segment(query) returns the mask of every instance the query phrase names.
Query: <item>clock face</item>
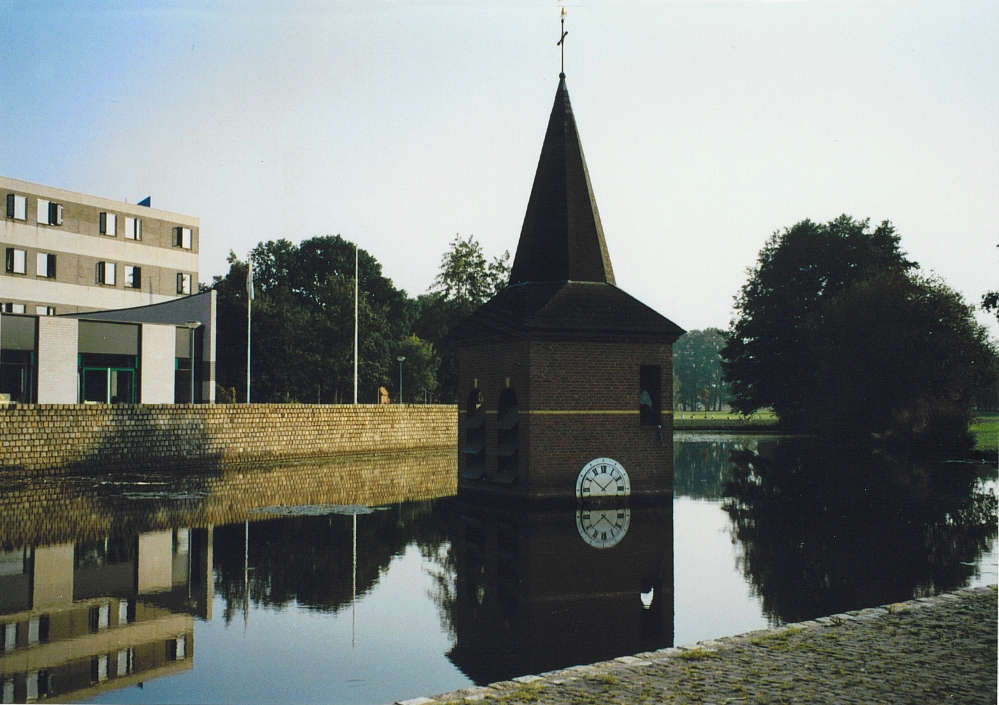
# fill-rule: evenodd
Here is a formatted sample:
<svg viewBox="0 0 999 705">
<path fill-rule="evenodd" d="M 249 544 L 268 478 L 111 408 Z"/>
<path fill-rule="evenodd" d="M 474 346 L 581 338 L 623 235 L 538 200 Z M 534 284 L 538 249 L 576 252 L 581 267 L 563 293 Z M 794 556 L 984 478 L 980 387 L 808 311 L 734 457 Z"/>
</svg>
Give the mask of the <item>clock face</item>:
<svg viewBox="0 0 999 705">
<path fill-rule="evenodd" d="M 625 497 L 630 495 L 630 482 L 628 474 L 620 464 L 609 458 L 598 458 L 588 463 L 579 473 L 576 484 L 576 498 L 583 499 L 594 497 Z"/>
<path fill-rule="evenodd" d="M 620 542 L 625 535 L 630 524 L 630 509 L 623 508 L 578 508 L 576 514 L 577 530 L 585 542 L 591 546 L 600 549 L 610 548 Z"/>
</svg>

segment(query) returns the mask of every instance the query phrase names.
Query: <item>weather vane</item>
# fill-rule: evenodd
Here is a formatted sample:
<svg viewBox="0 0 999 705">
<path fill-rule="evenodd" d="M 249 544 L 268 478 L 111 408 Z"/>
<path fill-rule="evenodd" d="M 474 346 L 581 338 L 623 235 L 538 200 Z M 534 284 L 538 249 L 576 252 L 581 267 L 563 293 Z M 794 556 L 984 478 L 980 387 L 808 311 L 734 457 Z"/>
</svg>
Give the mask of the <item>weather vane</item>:
<svg viewBox="0 0 999 705">
<path fill-rule="evenodd" d="M 562 29 L 560 39 L 557 43 L 557 46 L 561 47 L 561 77 L 564 77 L 564 41 L 567 33 L 564 29 L 565 18 L 567 13 L 565 7 L 561 7 L 560 18 Z"/>
</svg>

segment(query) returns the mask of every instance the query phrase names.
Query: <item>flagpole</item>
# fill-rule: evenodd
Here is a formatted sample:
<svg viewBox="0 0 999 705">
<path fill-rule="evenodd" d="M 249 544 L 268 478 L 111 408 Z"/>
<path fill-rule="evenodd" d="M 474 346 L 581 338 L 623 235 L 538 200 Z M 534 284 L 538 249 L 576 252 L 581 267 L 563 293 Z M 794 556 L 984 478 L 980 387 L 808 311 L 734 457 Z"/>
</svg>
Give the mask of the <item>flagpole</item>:
<svg viewBox="0 0 999 705">
<path fill-rule="evenodd" d="M 354 377 L 353 400 L 354 404 L 358 404 L 358 359 L 359 355 L 358 334 L 359 327 L 358 322 L 358 301 L 359 293 L 358 274 L 359 270 L 358 257 L 358 247 L 355 243 L 355 279 L 354 336 Z"/>
<path fill-rule="evenodd" d="M 247 360 L 246 383 L 246 403 L 250 405 L 251 358 L 251 318 L 252 301 L 254 297 L 253 282 L 252 257 L 248 257 L 247 292 Z"/>
</svg>

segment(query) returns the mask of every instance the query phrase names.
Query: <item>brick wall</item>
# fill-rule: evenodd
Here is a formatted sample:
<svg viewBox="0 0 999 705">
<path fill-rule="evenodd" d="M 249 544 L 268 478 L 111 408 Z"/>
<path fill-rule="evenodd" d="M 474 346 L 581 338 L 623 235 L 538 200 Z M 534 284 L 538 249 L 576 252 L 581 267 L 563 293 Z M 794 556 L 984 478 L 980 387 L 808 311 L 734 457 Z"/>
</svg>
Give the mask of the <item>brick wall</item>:
<svg viewBox="0 0 999 705">
<path fill-rule="evenodd" d="M 38 404 L 0 409 L 0 468 L 60 472 L 67 470 L 133 470 L 182 466 L 217 467 L 224 464 L 313 458 L 358 453 L 386 453 L 438 448 L 455 449 L 457 434 L 456 407 L 448 405 L 131 405 L 70 405 Z"/>
<path fill-rule="evenodd" d="M 669 411 L 672 392 L 672 345 L 650 342 L 532 341 L 469 347 L 459 350 L 459 412 L 462 420 L 460 446 L 468 445 L 466 398 L 475 384 L 483 393 L 485 410 L 485 447 L 477 466 L 464 453 L 459 460 L 459 476 L 482 468 L 482 478 L 459 480 L 460 487 L 482 492 L 528 495 L 537 498 L 575 497 L 575 480 L 582 467 L 597 457 L 611 457 L 628 471 L 633 495 L 659 495 L 672 490 L 672 417 Z M 498 398 L 507 385 L 516 393 L 519 404 L 517 479 L 511 483 L 497 483 L 499 436 L 496 427 Z M 640 366 L 657 364 L 661 369 L 662 434 L 656 426 L 641 426 L 639 410 Z"/>
</svg>

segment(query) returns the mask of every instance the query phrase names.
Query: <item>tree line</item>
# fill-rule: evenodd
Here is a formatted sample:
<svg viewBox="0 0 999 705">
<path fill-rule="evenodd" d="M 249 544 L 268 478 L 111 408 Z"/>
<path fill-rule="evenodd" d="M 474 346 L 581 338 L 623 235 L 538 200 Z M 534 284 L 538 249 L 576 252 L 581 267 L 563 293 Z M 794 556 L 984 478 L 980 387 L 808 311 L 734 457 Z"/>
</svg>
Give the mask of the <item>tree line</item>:
<svg viewBox="0 0 999 705">
<path fill-rule="evenodd" d="M 394 285 L 371 254 L 338 235 L 310 238 L 296 245 L 284 239 L 259 243 L 250 253 L 253 269 L 251 400 L 260 402 L 336 403 L 353 401 L 355 252 L 357 257 L 358 313 L 358 402 L 378 403 L 381 387 L 389 391 L 391 402 L 399 401 L 399 356 L 406 357 L 402 365 L 402 390 L 405 402 L 454 402 L 457 392 L 456 351 L 447 338 L 449 330 L 506 284 L 509 275 L 508 254 L 487 261 L 476 238 L 456 236 L 443 257 L 439 273 L 428 292 L 413 299 Z M 217 292 L 218 348 L 216 364 L 219 401 L 242 401 L 246 399 L 248 263 L 230 252 L 228 273 L 215 277 L 210 287 Z"/>
<path fill-rule="evenodd" d="M 824 224 L 804 220 L 769 237 L 736 300 L 736 315 L 727 332 L 714 327 L 687 333 L 674 344 L 673 408 L 682 410 L 730 408 L 744 414 L 771 408 L 788 430 L 843 436 L 968 445 L 968 425 L 977 408 L 995 408 L 999 356 L 985 329 L 974 320 L 974 308 L 937 276 L 925 274 L 901 249 L 900 236 L 888 220 L 875 227 L 845 215 Z M 262 402 L 352 402 L 355 245 L 338 235 L 312 238 L 295 245 L 284 239 L 257 244 L 251 253 L 254 270 L 252 399 Z M 391 401 L 400 401 L 398 357 L 402 356 L 403 402 L 454 402 L 457 397 L 457 352 L 447 333 L 505 286 L 509 276 L 509 252 L 488 261 L 475 237 L 455 237 L 442 257 L 439 271 L 429 291 L 414 298 L 394 286 L 370 252 L 357 248 L 359 301 L 359 402 L 377 403 L 380 387 L 389 390 Z M 246 264 L 230 252 L 228 274 L 214 278 L 211 288 L 218 292 L 219 351 L 216 358 L 220 400 L 242 401 L 246 393 Z M 999 313 L 999 293 L 985 296 L 982 308 Z"/>
</svg>

